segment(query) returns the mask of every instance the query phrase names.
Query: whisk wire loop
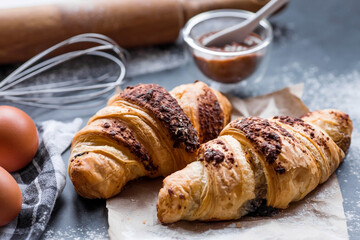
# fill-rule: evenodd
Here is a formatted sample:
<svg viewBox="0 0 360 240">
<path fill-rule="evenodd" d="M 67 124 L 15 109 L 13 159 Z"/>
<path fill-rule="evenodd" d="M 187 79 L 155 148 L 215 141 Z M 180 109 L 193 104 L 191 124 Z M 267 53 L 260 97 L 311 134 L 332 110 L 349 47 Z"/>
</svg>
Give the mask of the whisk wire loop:
<svg viewBox="0 0 360 240">
<path fill-rule="evenodd" d="M 94 33 L 88 33 L 75 36 L 59 43 L 40 53 L 29 60 L 22 65 L 0 82 L 0 99 L 36 107 L 57 108 L 77 109 L 76 103 L 81 103 L 98 97 L 112 90 L 121 84 L 125 77 L 126 73 L 126 63 L 128 56 L 127 51 L 119 46 L 111 39 L 103 35 Z M 20 86 L 24 82 L 58 65 L 84 55 L 92 55 L 107 59 L 115 63 L 119 68 L 119 73 L 116 77 L 109 74 L 105 74 L 99 77 L 92 79 L 75 79 L 57 82 L 44 83 L 36 85 Z M 40 61 L 48 55 L 61 48 L 70 45 L 80 43 L 90 43 L 99 45 L 85 49 L 68 52 Z M 78 108 L 83 108 L 87 106 L 94 106 L 91 104 L 82 105 Z M 72 106 L 67 105 L 72 104 Z"/>
</svg>

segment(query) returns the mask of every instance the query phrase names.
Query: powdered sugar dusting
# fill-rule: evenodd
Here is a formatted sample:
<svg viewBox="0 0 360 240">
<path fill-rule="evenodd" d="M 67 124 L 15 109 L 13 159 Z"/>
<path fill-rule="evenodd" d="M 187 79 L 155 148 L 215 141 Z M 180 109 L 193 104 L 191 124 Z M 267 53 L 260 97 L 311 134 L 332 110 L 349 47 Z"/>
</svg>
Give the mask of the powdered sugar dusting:
<svg viewBox="0 0 360 240">
<path fill-rule="evenodd" d="M 305 82 L 304 101 L 312 110 L 323 108 L 338 108 L 353 115 L 360 118 L 360 112 L 353 108 L 356 103 L 360 105 L 360 91 L 356 91 L 360 86 L 360 71 L 355 69 L 345 74 L 338 74 L 334 72 L 329 72 L 325 73 L 316 66 L 303 66 L 298 62 L 293 62 L 277 69 L 276 73 L 266 79 L 267 82 L 282 82 L 285 86 L 296 84 L 300 82 Z M 357 65 L 360 66 L 360 61 Z"/>
<path fill-rule="evenodd" d="M 68 239 L 79 240 L 83 239 L 92 240 L 102 240 L 109 239 L 107 232 L 107 230 L 104 226 L 103 228 L 91 229 L 77 228 L 67 227 L 66 229 L 61 231 L 47 230 L 44 234 L 43 239 L 50 240 L 63 240 Z"/>
<path fill-rule="evenodd" d="M 188 61 L 188 57 L 185 53 L 183 46 L 179 45 L 171 45 L 163 47 L 155 47 L 141 48 L 134 50 L 130 50 L 130 57 L 128 65 L 128 76 L 132 77 L 144 74 L 152 73 L 166 70 L 175 68 L 180 66 L 184 64 Z"/>
</svg>

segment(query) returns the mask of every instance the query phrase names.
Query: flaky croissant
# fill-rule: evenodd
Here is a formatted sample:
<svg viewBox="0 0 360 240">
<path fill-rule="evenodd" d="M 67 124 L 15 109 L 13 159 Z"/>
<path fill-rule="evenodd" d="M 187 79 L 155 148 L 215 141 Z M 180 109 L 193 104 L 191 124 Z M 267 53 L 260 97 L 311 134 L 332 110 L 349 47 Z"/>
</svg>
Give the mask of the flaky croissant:
<svg viewBox="0 0 360 240">
<path fill-rule="evenodd" d="M 111 98 L 107 106 L 99 111 L 89 121 L 87 125 L 75 135 L 72 145 L 68 171 L 76 191 L 82 196 L 88 198 L 109 198 L 119 193 L 123 187 L 128 181 L 145 176 L 151 177 L 166 176 L 182 168 L 195 159 L 196 153 L 202 141 L 216 138 L 222 129 L 230 120 L 231 106 L 228 100 L 217 91 L 212 89 L 202 82 L 194 82 L 196 83 L 179 86 L 169 93 L 163 88 L 155 84 L 140 84 L 133 87 L 128 87 L 121 93 Z"/>
<path fill-rule="evenodd" d="M 301 200 L 318 185 L 326 181 L 337 168 L 344 158 L 350 144 L 352 129 L 352 122 L 348 115 L 336 110 L 323 110 L 310 113 L 301 118 L 285 117 L 274 117 L 270 119 L 264 119 L 257 117 L 249 117 L 233 121 L 223 129 L 219 137 L 202 145 L 198 153 L 197 161 L 190 164 L 185 168 L 172 174 L 164 179 L 163 187 L 160 191 L 157 207 L 159 220 L 163 223 L 170 223 L 182 220 L 200 220 L 204 221 L 237 219 L 249 212 L 254 211 L 265 198 L 268 206 L 276 208 L 286 208 L 290 202 Z"/>
</svg>

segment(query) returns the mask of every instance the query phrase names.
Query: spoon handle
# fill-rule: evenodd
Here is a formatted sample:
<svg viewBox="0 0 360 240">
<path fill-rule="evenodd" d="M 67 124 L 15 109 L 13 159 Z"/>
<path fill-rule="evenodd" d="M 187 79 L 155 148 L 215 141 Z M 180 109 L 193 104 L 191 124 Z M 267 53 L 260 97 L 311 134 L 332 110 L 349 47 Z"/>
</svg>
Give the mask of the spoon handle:
<svg viewBox="0 0 360 240">
<path fill-rule="evenodd" d="M 252 18 L 250 18 L 243 22 L 248 22 L 249 25 L 254 26 L 251 30 L 252 31 L 258 24 L 262 19 L 266 18 L 270 15 L 274 13 L 276 11 L 282 6 L 289 1 L 287 0 L 272 0 L 265 5 L 265 6 L 258 11 L 256 13 L 254 17 Z"/>
<path fill-rule="evenodd" d="M 258 11 L 256 13 L 253 17 L 249 18 L 242 22 L 233 26 L 229 27 L 214 34 L 204 39 L 202 43 L 206 46 L 221 46 L 225 44 L 235 40 L 239 42 L 243 41 L 256 27 L 262 19 L 267 17 L 273 13 L 286 3 L 289 1 L 287 0 L 271 0 L 262 8 Z"/>
</svg>

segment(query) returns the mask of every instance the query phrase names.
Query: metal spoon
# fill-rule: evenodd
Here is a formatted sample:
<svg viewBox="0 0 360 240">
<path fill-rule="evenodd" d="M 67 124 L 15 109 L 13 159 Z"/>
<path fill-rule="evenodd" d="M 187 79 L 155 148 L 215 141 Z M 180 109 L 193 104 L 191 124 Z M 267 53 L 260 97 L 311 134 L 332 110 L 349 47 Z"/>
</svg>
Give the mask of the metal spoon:
<svg viewBox="0 0 360 240">
<path fill-rule="evenodd" d="M 267 17 L 288 2 L 288 0 L 271 0 L 258 11 L 256 13 L 253 17 L 249 18 L 242 22 L 236 25 L 227 28 L 205 38 L 204 38 L 202 42 L 204 46 L 208 47 L 212 46 L 217 47 L 222 47 L 229 43 L 236 41 L 240 43 L 257 27 L 259 23 L 262 19 Z"/>
</svg>

